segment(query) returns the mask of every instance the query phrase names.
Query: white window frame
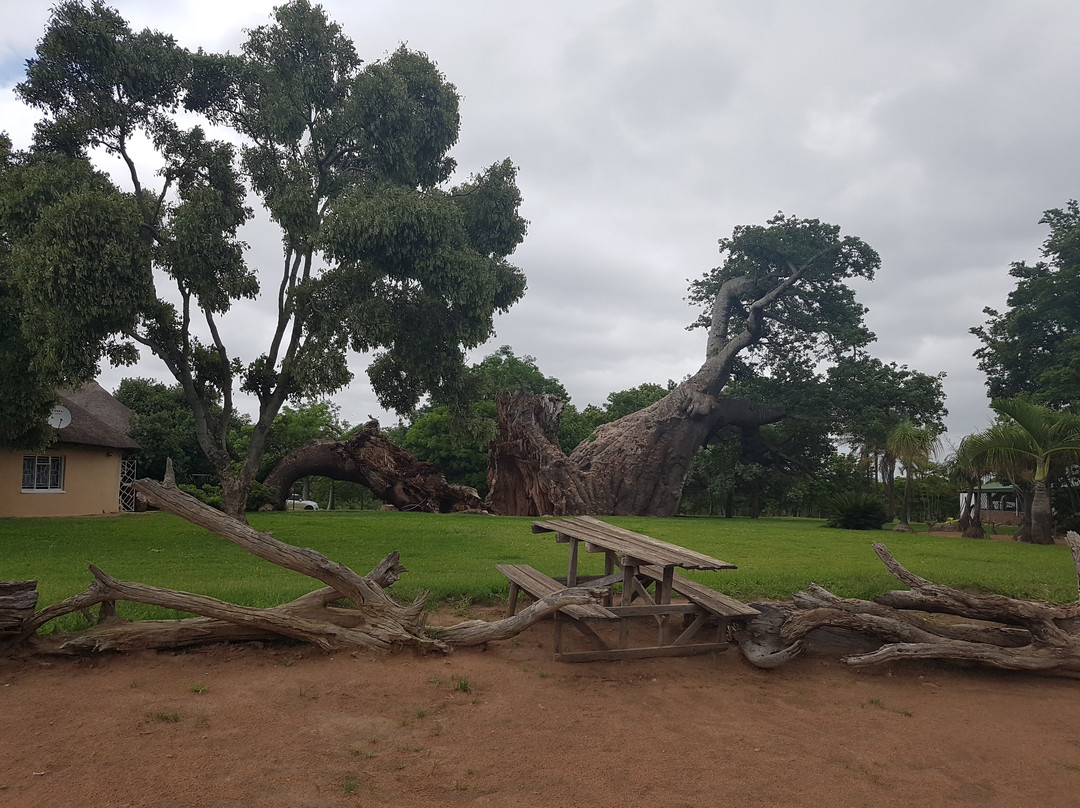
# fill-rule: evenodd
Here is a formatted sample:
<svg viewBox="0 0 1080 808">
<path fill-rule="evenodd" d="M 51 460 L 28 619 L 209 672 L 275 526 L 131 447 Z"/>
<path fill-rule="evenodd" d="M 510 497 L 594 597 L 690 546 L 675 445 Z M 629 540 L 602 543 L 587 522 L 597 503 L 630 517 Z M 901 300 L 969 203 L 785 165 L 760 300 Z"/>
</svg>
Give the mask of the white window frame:
<svg viewBox="0 0 1080 808">
<path fill-rule="evenodd" d="M 22 493 L 65 493 L 64 489 L 66 466 L 65 457 L 52 455 L 24 455 L 23 461 Z M 32 483 L 28 488 L 27 482 Z"/>
</svg>

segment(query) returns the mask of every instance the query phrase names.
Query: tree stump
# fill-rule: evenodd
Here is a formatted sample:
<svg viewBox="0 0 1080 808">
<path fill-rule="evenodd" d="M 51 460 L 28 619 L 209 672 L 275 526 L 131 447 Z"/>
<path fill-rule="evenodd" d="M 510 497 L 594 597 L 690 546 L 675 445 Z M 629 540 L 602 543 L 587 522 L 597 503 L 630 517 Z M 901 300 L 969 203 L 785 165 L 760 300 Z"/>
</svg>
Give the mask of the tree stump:
<svg viewBox="0 0 1080 808">
<path fill-rule="evenodd" d="M 33 617 L 38 600 L 37 581 L 0 581 L 0 635 L 20 635 L 25 624 Z"/>
</svg>

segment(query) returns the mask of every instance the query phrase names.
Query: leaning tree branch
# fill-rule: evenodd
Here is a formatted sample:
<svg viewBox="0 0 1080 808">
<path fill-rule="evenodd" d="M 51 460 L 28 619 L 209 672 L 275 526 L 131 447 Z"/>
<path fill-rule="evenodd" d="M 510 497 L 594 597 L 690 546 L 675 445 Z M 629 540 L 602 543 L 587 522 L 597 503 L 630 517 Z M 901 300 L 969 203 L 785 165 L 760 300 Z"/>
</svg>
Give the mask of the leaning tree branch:
<svg viewBox="0 0 1080 808">
<path fill-rule="evenodd" d="M 169 487 L 148 479 L 135 481 L 133 487 L 151 503 L 213 532 L 254 555 L 277 565 L 317 579 L 334 588 L 356 604 L 383 608 L 392 612 L 398 612 L 402 609 L 384 593 L 381 588 L 344 565 L 330 560 L 322 554 L 308 548 L 298 548 L 275 539 L 268 534 L 257 531 L 173 487 Z"/>
</svg>

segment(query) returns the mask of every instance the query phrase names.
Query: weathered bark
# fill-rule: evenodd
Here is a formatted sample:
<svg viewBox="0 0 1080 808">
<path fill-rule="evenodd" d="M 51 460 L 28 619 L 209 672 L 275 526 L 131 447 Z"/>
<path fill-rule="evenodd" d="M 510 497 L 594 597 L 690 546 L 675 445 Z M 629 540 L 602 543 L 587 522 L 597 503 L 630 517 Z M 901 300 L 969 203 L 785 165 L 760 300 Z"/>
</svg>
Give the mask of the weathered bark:
<svg viewBox="0 0 1080 808">
<path fill-rule="evenodd" d="M 671 516 L 678 511 L 684 480 L 696 451 L 718 430 L 727 425 L 755 427 L 782 419 L 785 408 L 722 396 L 740 353 L 762 340 L 772 307 L 793 291 L 819 258 L 839 250 L 839 243 L 827 246 L 798 267 L 786 259 L 762 277 L 751 272 L 726 278 L 712 299 L 705 359 L 699 370 L 655 404 L 600 427 L 565 458 L 554 440 L 547 438 L 536 416 L 536 407 L 523 402 L 509 402 L 506 397 L 524 393 L 501 394 L 499 408 L 500 435 L 489 450 L 489 498 L 499 513 L 517 515 L 582 514 Z"/>
<path fill-rule="evenodd" d="M 38 598 L 36 587 L 37 581 L 0 581 L 0 634 L 21 632 L 24 624 L 33 617 Z"/>
<path fill-rule="evenodd" d="M 504 392 L 497 397 L 498 438 L 490 446 L 488 471 L 489 489 L 488 503 L 494 512 L 505 515 L 564 515 L 588 513 L 586 494 L 581 473 L 562 452 L 556 440 L 559 418 L 564 404 L 552 395 L 533 396 L 522 392 Z"/>
<path fill-rule="evenodd" d="M 497 400 L 499 436 L 490 448 L 488 478 L 490 492 L 488 501 L 494 511 L 505 515 L 565 515 L 582 514 L 674 516 L 681 498 L 684 479 L 697 449 L 718 429 L 730 425 L 751 428 L 783 418 L 784 408 L 708 393 L 704 378 L 692 377 L 650 407 L 603 426 L 566 457 L 554 439 L 551 421 L 559 412 L 549 397 L 536 398 L 522 392 L 502 393 Z"/>
<path fill-rule="evenodd" d="M 427 629 L 421 598 L 409 605 L 399 605 L 383 591 L 405 571 L 396 552 L 390 554 L 364 577 L 314 551 L 285 544 L 208 506 L 170 486 L 143 479 L 135 483 L 136 490 L 153 504 L 170 511 L 212 531 L 264 560 L 318 579 L 328 585 L 281 606 L 265 609 L 236 605 L 207 596 L 119 580 L 90 564 L 94 580 L 86 591 L 28 616 L 25 601 L 33 581 L 9 587 L 19 613 L 18 625 L 12 631 L 0 632 L 0 644 L 7 648 L 26 640 L 36 651 L 68 654 L 158 648 L 173 648 L 208 642 L 293 639 L 325 649 L 360 648 L 384 652 L 400 647 L 445 651 L 454 646 L 467 646 L 510 637 L 565 606 L 597 602 L 604 591 L 582 587 L 566 589 L 546 597 L 516 616 L 491 623 L 475 621 L 438 629 Z M 82 633 L 37 639 L 36 629 L 62 615 L 80 610 L 90 618 L 89 608 L 101 603 L 98 625 Z M 118 600 L 144 603 L 198 615 L 190 619 L 129 622 L 117 618 L 111 604 Z M 337 605 L 342 601 L 351 601 L 352 607 Z M 0 586 L 0 599 L 8 591 Z"/>
<path fill-rule="evenodd" d="M 402 510 L 414 510 L 439 513 L 480 511 L 486 508 L 475 489 L 448 483 L 438 467 L 433 464 L 419 461 L 409 452 L 396 446 L 379 433 L 377 428 L 368 428 L 345 441 L 320 440 L 289 452 L 264 482 L 277 492 L 277 508 L 283 508 L 292 485 L 299 478 L 314 475 L 359 483 L 369 488 L 379 499 Z"/>
<path fill-rule="evenodd" d="M 1049 673 L 1080 678 L 1080 600 L 1061 606 L 991 594 L 968 593 L 933 583 L 908 571 L 895 560 L 884 545 L 874 543 L 874 550 L 890 572 L 911 590 L 887 592 L 871 601 L 838 598 L 817 585 L 795 596 L 794 610 L 775 629 L 776 621 L 749 626 L 747 636 L 739 639 L 749 647 L 748 660 L 758 665 L 763 645 L 771 650 L 764 657 L 767 668 L 771 656 L 792 658 L 805 648 L 808 635 L 825 627 L 840 628 L 882 641 L 879 648 L 847 655 L 843 661 L 856 666 L 901 659 L 926 659 L 967 661 L 1002 669 Z M 1067 538 L 1080 582 L 1080 535 L 1070 532 Z"/>
</svg>

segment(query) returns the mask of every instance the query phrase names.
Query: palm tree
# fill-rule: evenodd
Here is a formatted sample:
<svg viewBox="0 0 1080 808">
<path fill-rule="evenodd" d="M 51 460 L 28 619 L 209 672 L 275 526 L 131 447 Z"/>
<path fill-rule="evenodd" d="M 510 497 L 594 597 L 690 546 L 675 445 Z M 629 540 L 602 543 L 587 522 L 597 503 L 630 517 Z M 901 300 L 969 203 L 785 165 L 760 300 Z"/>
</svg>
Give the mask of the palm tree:
<svg viewBox="0 0 1080 808">
<path fill-rule="evenodd" d="M 1038 544 L 1053 544 L 1051 519 L 1052 515 L 1047 485 L 1054 467 L 1080 462 L 1080 416 L 1036 405 L 1022 399 L 1009 399 L 992 402 L 992 408 L 1006 419 L 971 437 L 973 453 L 1014 485 L 1022 487 L 1026 477 L 1032 481 L 1032 495 L 1028 517 L 1030 521 L 1030 535 L 1020 537 Z"/>
<path fill-rule="evenodd" d="M 899 532 L 910 532 L 910 508 L 911 494 L 918 471 L 926 465 L 938 444 L 937 435 L 928 427 L 920 427 L 910 420 L 903 420 L 889 432 L 886 443 L 888 453 L 900 462 L 906 477 L 903 500 L 899 522 L 893 530 Z"/>
<path fill-rule="evenodd" d="M 993 471 L 975 454 L 974 436 L 966 436 L 961 441 L 955 452 L 948 460 L 950 480 L 967 492 L 963 501 L 959 518 L 959 526 L 963 536 L 969 538 L 982 538 L 986 536 L 981 521 L 981 488 L 984 478 Z"/>
</svg>

